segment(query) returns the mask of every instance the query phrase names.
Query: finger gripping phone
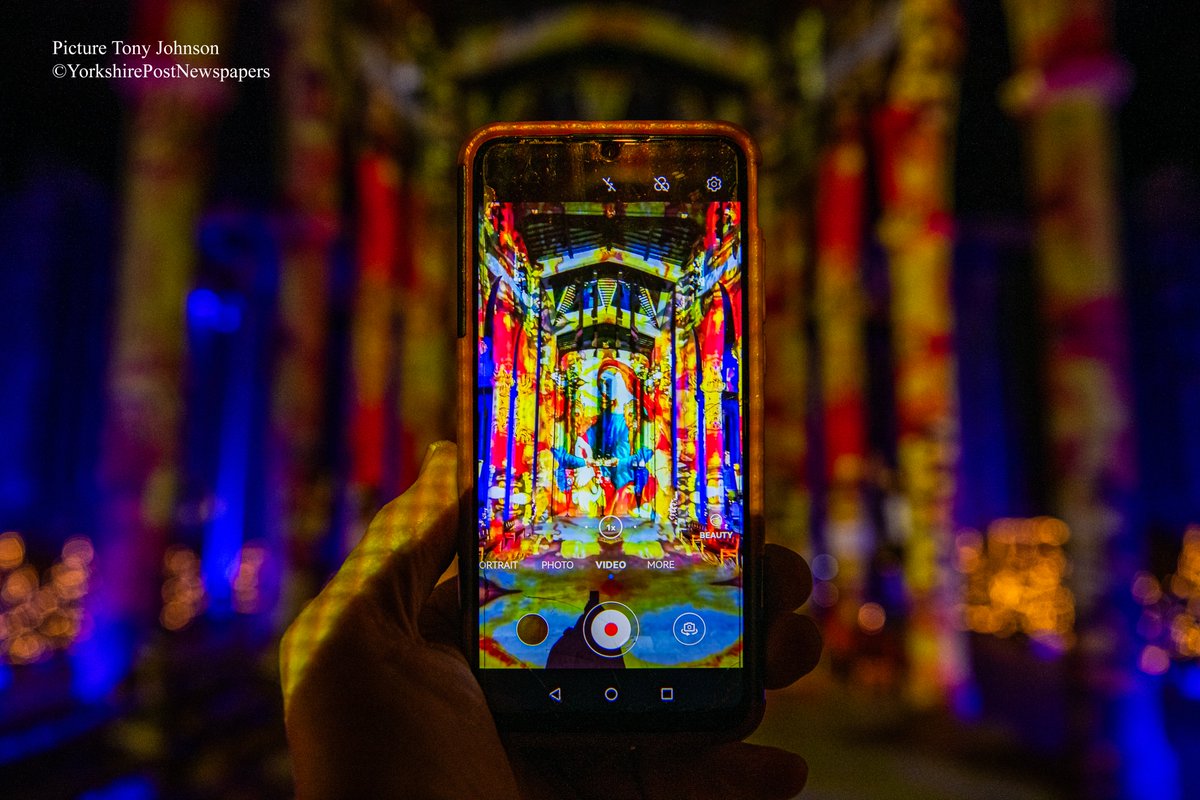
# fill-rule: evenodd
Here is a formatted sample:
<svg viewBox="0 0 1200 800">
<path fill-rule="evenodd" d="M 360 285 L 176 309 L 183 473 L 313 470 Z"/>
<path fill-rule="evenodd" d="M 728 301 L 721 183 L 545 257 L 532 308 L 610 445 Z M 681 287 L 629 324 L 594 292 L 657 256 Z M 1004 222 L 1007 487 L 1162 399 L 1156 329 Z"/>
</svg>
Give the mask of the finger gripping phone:
<svg viewBox="0 0 1200 800">
<path fill-rule="evenodd" d="M 692 734 L 709 738 L 737 737 L 754 727 L 762 713 L 759 565 L 762 539 L 761 440 L 761 271 L 755 197 L 758 154 L 745 131 L 723 122 L 498 123 L 475 133 L 462 148 L 459 359 L 461 535 L 460 570 L 469 656 L 501 730 L 542 734 Z"/>
</svg>

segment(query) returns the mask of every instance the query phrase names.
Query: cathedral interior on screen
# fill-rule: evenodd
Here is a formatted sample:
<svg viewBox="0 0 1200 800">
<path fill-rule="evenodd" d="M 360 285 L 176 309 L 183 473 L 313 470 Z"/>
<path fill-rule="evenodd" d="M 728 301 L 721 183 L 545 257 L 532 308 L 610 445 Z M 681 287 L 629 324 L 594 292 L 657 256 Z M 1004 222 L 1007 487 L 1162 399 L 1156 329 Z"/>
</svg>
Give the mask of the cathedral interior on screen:
<svg viewBox="0 0 1200 800">
<path fill-rule="evenodd" d="M 475 422 L 481 558 L 497 560 L 628 558 L 705 560 L 715 564 L 736 563 L 743 517 L 741 211 L 737 202 L 580 204 L 490 203 L 479 226 L 477 418 Z"/>
</svg>

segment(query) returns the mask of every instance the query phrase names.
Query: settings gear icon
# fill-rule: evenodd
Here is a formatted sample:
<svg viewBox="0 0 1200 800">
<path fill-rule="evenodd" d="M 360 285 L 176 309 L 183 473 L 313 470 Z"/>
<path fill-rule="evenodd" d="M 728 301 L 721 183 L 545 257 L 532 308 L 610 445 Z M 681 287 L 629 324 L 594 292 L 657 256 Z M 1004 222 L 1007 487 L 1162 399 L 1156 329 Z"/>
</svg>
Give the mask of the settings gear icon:
<svg viewBox="0 0 1200 800">
<path fill-rule="evenodd" d="M 722 181 L 720 177 L 714 175 L 707 179 L 706 185 L 710 192 L 717 192 L 722 186 Z"/>
</svg>

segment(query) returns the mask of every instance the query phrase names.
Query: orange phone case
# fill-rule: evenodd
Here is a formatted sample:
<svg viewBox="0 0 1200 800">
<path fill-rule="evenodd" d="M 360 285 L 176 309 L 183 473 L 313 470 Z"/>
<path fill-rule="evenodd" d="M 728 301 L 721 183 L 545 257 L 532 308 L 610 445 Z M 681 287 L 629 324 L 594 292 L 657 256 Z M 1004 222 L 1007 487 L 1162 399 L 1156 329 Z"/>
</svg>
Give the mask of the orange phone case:
<svg viewBox="0 0 1200 800">
<path fill-rule="evenodd" d="M 761 155 L 747 131 L 731 123 L 706 121 L 501 122 L 485 126 L 471 134 L 460 151 L 459 243 L 458 412 L 460 523 L 460 561 L 477 559 L 475 437 L 476 320 L 474 278 L 476 255 L 472 201 L 475 194 L 474 162 L 482 147 L 491 140 L 502 138 L 547 138 L 619 135 L 723 137 L 735 143 L 745 155 L 746 223 L 746 366 L 743 370 L 746 393 L 747 423 L 744 461 L 746 486 L 745 540 L 751 545 L 742 556 L 755 562 L 747 574 L 760 576 L 763 541 L 763 329 L 762 242 L 757 213 L 757 181 Z M 755 611 L 746 615 L 747 645 L 759 649 L 757 662 L 761 666 L 763 633 L 757 619 L 762 608 L 761 581 L 754 579 L 754 596 L 744 596 L 745 607 Z M 719 738 L 739 738 L 755 728 L 763 711 L 760 682 L 755 700 L 745 720 Z M 477 637 L 475 614 L 465 614 L 468 653 L 477 652 L 470 637 Z M 462 603 L 470 606 L 478 592 L 472 580 L 462 580 Z M 476 575 L 475 569 L 460 570 L 461 575 Z"/>
</svg>

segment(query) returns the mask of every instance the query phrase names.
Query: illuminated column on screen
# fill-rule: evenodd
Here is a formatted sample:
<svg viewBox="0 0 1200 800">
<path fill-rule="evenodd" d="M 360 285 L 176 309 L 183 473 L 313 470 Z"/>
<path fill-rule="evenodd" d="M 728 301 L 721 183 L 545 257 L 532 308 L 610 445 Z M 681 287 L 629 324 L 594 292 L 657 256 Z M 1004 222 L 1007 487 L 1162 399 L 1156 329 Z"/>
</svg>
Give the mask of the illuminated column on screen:
<svg viewBox="0 0 1200 800">
<path fill-rule="evenodd" d="M 839 112 L 834 140 L 822 153 L 818 167 L 816 238 L 816 303 L 825 445 L 824 481 L 827 488 L 826 539 L 829 552 L 838 560 L 838 584 L 844 598 L 839 606 L 849 615 L 845 623 L 853 627 L 861 598 L 870 551 L 869 534 L 862 498 L 866 445 L 864 300 L 859 274 L 863 230 L 866 156 L 858 129 L 859 121 L 854 112 Z"/>
<path fill-rule="evenodd" d="M 722 493 L 721 467 L 723 444 L 720 422 L 722 382 L 721 377 L 722 325 L 723 313 L 719 296 L 715 289 L 708 296 L 709 307 L 697 329 L 698 395 L 701 402 L 698 425 L 698 433 L 703 461 L 703 480 L 698 483 L 701 506 L 699 520 L 703 526 L 719 528 L 722 523 L 713 524 L 720 516 Z"/>
<path fill-rule="evenodd" d="M 950 279 L 952 252 L 950 198 L 951 145 L 957 102 L 957 68 L 960 46 L 960 20 L 951 0 L 906 0 L 900 7 L 897 63 L 889 80 L 888 99 L 875 118 L 883 212 L 878 234 L 887 252 L 892 288 L 892 313 L 898 429 L 898 460 L 911 517 L 905 548 L 905 577 L 913 600 L 908 639 L 910 700 L 923 707 L 948 700 L 966 679 L 965 644 L 953 614 L 957 592 L 952 565 L 952 513 L 954 462 L 957 456 L 957 414 Z"/>
<path fill-rule="evenodd" d="M 1119 720 L 1119 708 L 1132 708 L 1139 693 L 1133 690 L 1119 700 L 1117 684 L 1137 685 L 1127 677 L 1135 656 L 1122 644 L 1134 635 L 1109 598 L 1126 597 L 1137 565 L 1130 521 L 1137 479 L 1136 470 L 1127 326 L 1120 274 L 1119 221 L 1114 192 L 1114 141 L 1112 107 L 1122 99 L 1129 81 L 1125 67 L 1111 53 L 1105 4 L 1070 0 L 1009 1 L 1007 7 L 1017 73 L 1005 88 L 1003 99 L 1024 125 L 1033 208 L 1037 209 L 1035 246 L 1046 342 L 1047 403 L 1055 511 L 1072 531 L 1067 546 L 1077 610 L 1077 651 L 1069 657 L 1090 701 L 1074 707 L 1073 732 L 1084 753 L 1077 767 L 1087 797 L 1169 796 L 1170 765 L 1163 747 L 1150 759 L 1144 745 L 1121 740 L 1136 724 Z M 1107 754 L 1119 747 L 1122 758 Z M 1149 711 L 1158 701 L 1145 699 Z"/>
<path fill-rule="evenodd" d="M 698 334 L 699 315 L 697 307 L 698 283 L 696 264 L 694 260 L 685 267 L 678 286 L 675 299 L 676 335 L 675 400 L 677 408 L 679 468 L 684 510 L 683 518 L 688 522 L 700 523 L 704 519 L 703 456 L 703 396 L 700 388 L 703 375 L 701 367 L 701 349 Z"/>
<path fill-rule="evenodd" d="M 553 417 L 547 417 L 547 411 L 552 401 L 552 396 L 547 390 L 552 384 L 549 371 L 544 371 L 547 357 L 553 359 L 552 344 L 547 341 L 548 298 L 540 280 L 541 268 L 536 271 L 533 282 L 535 290 L 536 307 L 529 321 L 534 325 L 535 357 L 531 386 L 532 418 L 532 430 L 529 435 L 530 492 L 526 515 L 531 522 L 536 522 L 543 509 L 548 507 L 548 500 L 543 500 L 546 485 L 552 478 L 552 458 L 548 448 L 540 447 L 548 429 L 543 426 L 548 422 L 552 425 Z"/>
<path fill-rule="evenodd" d="M 114 301 L 114 321 L 98 481 L 101 498 L 97 544 L 98 589 L 91 595 L 97 633 L 77 650 L 77 689 L 84 696 L 106 692 L 132 660 L 136 631 L 158 623 L 163 553 L 175 512 L 181 434 L 185 296 L 191 287 L 195 256 L 196 225 L 202 201 L 207 154 L 204 144 L 213 115 L 223 106 L 230 87 L 213 81 L 147 80 L 120 86 L 134 98 L 128 149 L 121 248 Z M 132 41 L 174 41 L 223 45 L 224 3 L 178 0 L 170 3 L 140 2 Z"/>
</svg>

